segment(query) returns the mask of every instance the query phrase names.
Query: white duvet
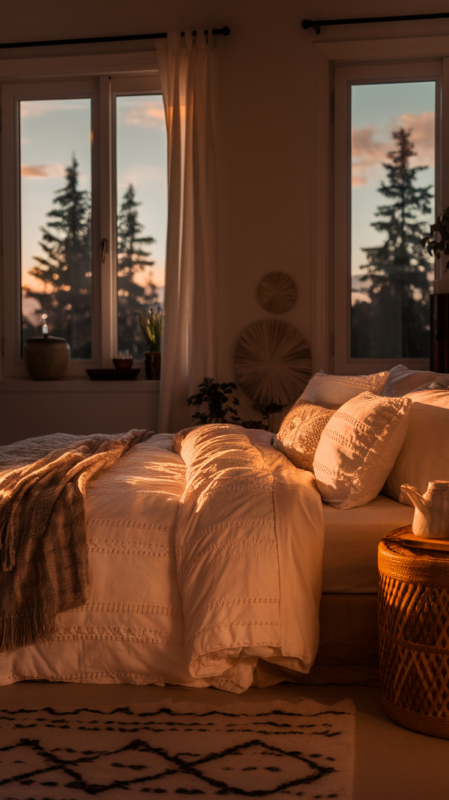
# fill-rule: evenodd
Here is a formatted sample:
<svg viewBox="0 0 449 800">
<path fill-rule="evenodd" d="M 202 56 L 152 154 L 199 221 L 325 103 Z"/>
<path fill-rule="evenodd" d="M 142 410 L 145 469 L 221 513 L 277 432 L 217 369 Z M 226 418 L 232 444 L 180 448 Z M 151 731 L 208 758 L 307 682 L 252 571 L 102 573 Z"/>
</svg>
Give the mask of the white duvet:
<svg viewBox="0 0 449 800">
<path fill-rule="evenodd" d="M 0 684 L 23 680 L 42 680 L 98 683 L 175 684 L 200 687 L 213 686 L 239 693 L 251 685 L 259 658 L 301 672 L 308 672 L 314 661 L 319 639 L 318 617 L 321 587 L 324 524 L 321 501 L 312 474 L 298 469 L 269 445 L 270 437 L 233 426 L 215 425 L 196 429 L 183 439 L 180 454 L 172 451 L 172 435 L 160 434 L 138 445 L 91 485 L 87 498 L 90 587 L 89 601 L 81 607 L 59 615 L 53 640 L 0 655 Z"/>
</svg>

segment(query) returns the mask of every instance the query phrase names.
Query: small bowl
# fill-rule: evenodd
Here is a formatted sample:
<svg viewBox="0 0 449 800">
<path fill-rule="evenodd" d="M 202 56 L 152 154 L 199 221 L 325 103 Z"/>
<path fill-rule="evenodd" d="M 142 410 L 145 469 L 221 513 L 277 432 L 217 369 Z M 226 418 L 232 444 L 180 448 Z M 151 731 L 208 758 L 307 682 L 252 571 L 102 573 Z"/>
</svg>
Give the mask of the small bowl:
<svg viewBox="0 0 449 800">
<path fill-rule="evenodd" d="M 133 358 L 113 358 L 113 363 L 116 369 L 119 370 L 127 370 L 131 369 L 133 362 Z"/>
</svg>

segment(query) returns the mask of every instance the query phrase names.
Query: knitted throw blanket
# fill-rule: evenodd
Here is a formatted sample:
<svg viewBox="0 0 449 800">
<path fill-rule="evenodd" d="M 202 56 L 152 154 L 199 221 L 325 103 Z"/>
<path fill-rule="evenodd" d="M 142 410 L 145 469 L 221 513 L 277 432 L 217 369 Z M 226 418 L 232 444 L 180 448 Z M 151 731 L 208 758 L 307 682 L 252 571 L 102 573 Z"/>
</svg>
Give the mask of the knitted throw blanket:
<svg viewBox="0 0 449 800">
<path fill-rule="evenodd" d="M 125 434 L 113 435 L 100 434 L 86 437 L 59 434 L 30 439 L 0 448 L 0 653 L 48 639 L 54 629 L 56 614 L 86 603 L 88 586 L 88 561 L 85 516 L 85 495 L 88 482 L 117 461 L 126 451 L 153 434 L 142 430 L 133 430 Z"/>
</svg>

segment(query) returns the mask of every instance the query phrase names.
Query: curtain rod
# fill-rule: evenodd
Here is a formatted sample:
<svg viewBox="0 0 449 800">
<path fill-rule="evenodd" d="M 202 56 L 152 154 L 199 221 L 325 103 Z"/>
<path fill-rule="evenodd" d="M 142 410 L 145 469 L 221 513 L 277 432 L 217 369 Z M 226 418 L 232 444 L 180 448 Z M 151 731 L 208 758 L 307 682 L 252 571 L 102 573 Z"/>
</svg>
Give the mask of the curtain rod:
<svg viewBox="0 0 449 800">
<path fill-rule="evenodd" d="M 33 47 L 97 43 L 110 42 L 131 41 L 167 38 L 168 34 L 165 32 L 160 33 L 127 35 L 82 38 L 53 40 L 20 42 L 8 43 L 0 43 L 0 49 L 9 49 L 25 47 Z M 212 29 L 212 34 L 228 36 L 230 33 L 230 29 L 227 25 L 219 29 Z M 196 37 L 197 30 L 191 33 Z M 181 36 L 186 35 L 182 31 Z M 205 34 L 209 33 L 206 29 Z"/>
<path fill-rule="evenodd" d="M 406 21 L 449 18 L 449 13 L 437 13 L 433 14 L 405 15 L 379 17 L 357 18 L 336 19 L 326 20 L 302 20 L 301 25 L 303 29 L 313 28 L 318 35 L 321 31 L 321 27 L 325 26 L 349 24 L 362 24 L 383 22 Z"/>
</svg>

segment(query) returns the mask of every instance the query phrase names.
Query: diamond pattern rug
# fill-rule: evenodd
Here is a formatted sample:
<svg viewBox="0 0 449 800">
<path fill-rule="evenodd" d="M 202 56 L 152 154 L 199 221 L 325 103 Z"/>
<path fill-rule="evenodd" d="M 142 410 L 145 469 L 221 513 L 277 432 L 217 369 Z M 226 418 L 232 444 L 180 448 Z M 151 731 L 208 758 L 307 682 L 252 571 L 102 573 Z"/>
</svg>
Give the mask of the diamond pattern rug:
<svg viewBox="0 0 449 800">
<path fill-rule="evenodd" d="M 352 796 L 355 726 L 354 706 L 350 699 L 328 708 L 307 699 L 294 704 L 277 701 L 262 704 L 234 703 L 222 707 L 181 702 L 156 703 L 115 708 L 0 709 L 0 797 L 4 800 L 83 800 L 89 796 L 109 800 L 156 795 L 175 798 L 185 795 L 201 798 L 222 796 L 314 799 L 337 798 L 349 800 Z"/>
</svg>

